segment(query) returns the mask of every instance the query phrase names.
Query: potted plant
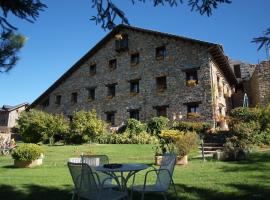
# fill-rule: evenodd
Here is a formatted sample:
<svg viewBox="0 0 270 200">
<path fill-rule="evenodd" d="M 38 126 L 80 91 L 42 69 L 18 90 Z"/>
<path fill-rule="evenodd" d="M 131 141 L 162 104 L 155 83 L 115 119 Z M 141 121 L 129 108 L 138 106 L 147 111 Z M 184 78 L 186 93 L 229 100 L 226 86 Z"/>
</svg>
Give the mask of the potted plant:
<svg viewBox="0 0 270 200">
<path fill-rule="evenodd" d="M 188 87 L 193 87 L 197 85 L 197 80 L 187 80 L 186 84 L 187 84 Z"/>
<path fill-rule="evenodd" d="M 187 164 L 188 164 L 188 155 L 192 149 L 196 148 L 197 144 L 198 138 L 197 134 L 194 132 L 187 132 L 183 133 L 183 131 L 177 138 L 174 143 L 175 147 L 175 152 L 177 155 L 177 159 L 176 164 L 180 165 Z"/>
<path fill-rule="evenodd" d="M 24 144 L 23 144 L 16 148 L 12 153 L 12 157 L 14 160 L 14 166 L 19 168 L 32 167 L 38 166 L 42 164 L 42 160 L 44 156 L 44 152 L 42 148 L 39 145 L 28 143 Z"/>
</svg>

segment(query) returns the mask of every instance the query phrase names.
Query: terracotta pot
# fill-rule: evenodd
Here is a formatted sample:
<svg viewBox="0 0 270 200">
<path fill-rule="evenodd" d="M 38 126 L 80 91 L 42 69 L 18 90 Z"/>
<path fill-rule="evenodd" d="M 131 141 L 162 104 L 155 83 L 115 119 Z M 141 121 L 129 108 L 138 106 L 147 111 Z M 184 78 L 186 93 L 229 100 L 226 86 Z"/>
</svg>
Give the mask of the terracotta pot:
<svg viewBox="0 0 270 200">
<path fill-rule="evenodd" d="M 186 156 L 177 156 L 176 165 L 184 165 L 188 164 L 188 155 L 184 155 Z"/>
<path fill-rule="evenodd" d="M 18 168 L 30 168 L 35 167 L 41 165 L 43 160 L 40 158 L 32 161 L 28 161 L 14 160 L 14 166 Z"/>
<path fill-rule="evenodd" d="M 188 164 L 188 156 L 186 155 L 182 157 L 178 156 L 177 155 L 176 165 L 184 165 Z M 162 157 L 164 156 L 155 156 L 155 165 L 159 165 L 159 166 L 161 165 Z"/>
<path fill-rule="evenodd" d="M 161 166 L 159 165 L 161 165 L 162 157 L 164 156 L 155 156 L 155 165 Z"/>
</svg>

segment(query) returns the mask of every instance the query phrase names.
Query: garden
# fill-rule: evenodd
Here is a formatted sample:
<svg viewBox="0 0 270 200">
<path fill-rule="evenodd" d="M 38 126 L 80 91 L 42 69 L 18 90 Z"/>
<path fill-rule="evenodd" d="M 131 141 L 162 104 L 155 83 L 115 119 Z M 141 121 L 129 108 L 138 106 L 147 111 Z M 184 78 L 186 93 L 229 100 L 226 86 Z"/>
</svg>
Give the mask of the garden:
<svg viewBox="0 0 270 200">
<path fill-rule="evenodd" d="M 263 108 L 238 108 L 233 110 L 228 118 L 230 129 L 224 144 L 224 161 L 218 161 L 208 157 L 204 162 L 199 156 L 198 147 L 200 139 L 204 139 L 211 135 L 218 136 L 221 132 L 212 130 L 208 123 L 196 122 L 186 122 L 180 121 L 172 123 L 165 117 L 155 117 L 145 124 L 133 119 L 128 120 L 126 124 L 113 133 L 108 133 L 107 124 L 97 118 L 95 111 L 80 111 L 74 114 L 71 122 L 67 121 L 62 115 L 53 115 L 35 110 L 23 113 L 19 119 L 17 130 L 22 139 L 17 148 L 9 155 L 0 157 L 0 199 L 71 199 L 73 184 L 66 164 L 69 158 L 78 157 L 83 154 L 107 154 L 111 163 L 144 163 L 150 166 L 157 164 L 154 157 L 167 153 L 176 153 L 180 159 L 188 155 L 188 162 L 175 167 L 173 178 L 179 195 L 181 199 L 258 199 L 268 199 L 270 192 L 269 172 L 270 164 L 270 105 Z M 36 159 L 41 159 L 37 167 L 22 168 L 15 165 L 16 160 L 31 161 Z M 142 184 L 146 170 L 139 172 L 136 176 L 136 184 Z M 162 199 L 162 195 L 148 194 L 146 199 Z M 169 195 L 169 199 L 176 199 L 171 189 Z M 140 199 L 140 195 L 136 194 L 135 199 Z"/>
</svg>

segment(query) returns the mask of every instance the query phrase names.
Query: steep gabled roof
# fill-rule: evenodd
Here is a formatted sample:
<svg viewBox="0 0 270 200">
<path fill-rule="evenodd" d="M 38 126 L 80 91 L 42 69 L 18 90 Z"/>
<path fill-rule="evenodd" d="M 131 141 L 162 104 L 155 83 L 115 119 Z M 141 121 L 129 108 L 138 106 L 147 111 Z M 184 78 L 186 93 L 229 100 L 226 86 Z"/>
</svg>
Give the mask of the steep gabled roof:
<svg viewBox="0 0 270 200">
<path fill-rule="evenodd" d="M 172 38 L 178 40 L 182 40 L 203 45 L 205 45 L 208 49 L 210 53 L 215 61 L 219 66 L 221 70 L 225 75 L 228 79 L 229 83 L 232 85 L 236 83 L 237 82 L 233 72 L 230 67 L 228 62 L 228 58 L 224 55 L 223 49 L 221 45 L 213 43 L 203 41 L 189 38 L 161 32 L 135 27 L 121 24 L 117 26 L 90 50 L 78 61 L 68 70 L 56 81 L 42 94 L 29 106 L 29 110 L 30 109 L 34 107 L 49 94 L 58 86 L 64 81 L 74 72 L 86 61 L 93 55 L 106 43 L 118 33 L 125 29 L 131 30 L 144 33 L 155 35 L 159 36 Z"/>
<path fill-rule="evenodd" d="M 15 106 L 5 105 L 4 104 L 0 110 L 1 111 L 10 112 L 21 107 L 26 106 L 26 108 L 29 104 L 25 102 L 25 103 L 20 104 Z"/>
</svg>

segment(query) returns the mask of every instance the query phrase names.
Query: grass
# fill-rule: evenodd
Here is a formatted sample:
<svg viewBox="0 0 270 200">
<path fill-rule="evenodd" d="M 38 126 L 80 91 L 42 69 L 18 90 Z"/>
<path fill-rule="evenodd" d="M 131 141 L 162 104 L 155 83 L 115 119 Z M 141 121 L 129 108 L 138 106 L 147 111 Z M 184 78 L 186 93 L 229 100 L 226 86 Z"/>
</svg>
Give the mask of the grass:
<svg viewBox="0 0 270 200">
<path fill-rule="evenodd" d="M 67 167 L 66 162 L 69 157 L 76 157 L 82 153 L 105 154 L 109 156 L 111 162 L 124 163 L 140 163 L 153 164 L 153 153 L 151 145 L 81 145 L 79 146 L 44 146 L 45 152 L 44 164 L 39 167 L 31 169 L 18 169 L 13 167 L 13 159 L 9 156 L 0 156 L 0 199 L 19 200 L 51 200 L 70 199 L 73 186 Z M 270 195 L 270 151 L 260 152 L 251 154 L 250 160 L 238 162 L 222 162 L 210 160 L 203 162 L 199 159 L 190 159 L 188 166 L 176 166 L 174 175 L 174 179 L 178 193 L 183 200 L 231 200 L 235 199 L 240 200 L 258 200 L 269 199 Z M 142 183 L 144 175 L 144 170 L 136 176 L 136 183 Z M 162 199 L 162 195 L 147 195 L 145 199 Z M 168 197 L 171 199 L 175 199 L 171 190 Z M 135 199 L 139 199 L 139 195 L 135 195 Z"/>
</svg>

